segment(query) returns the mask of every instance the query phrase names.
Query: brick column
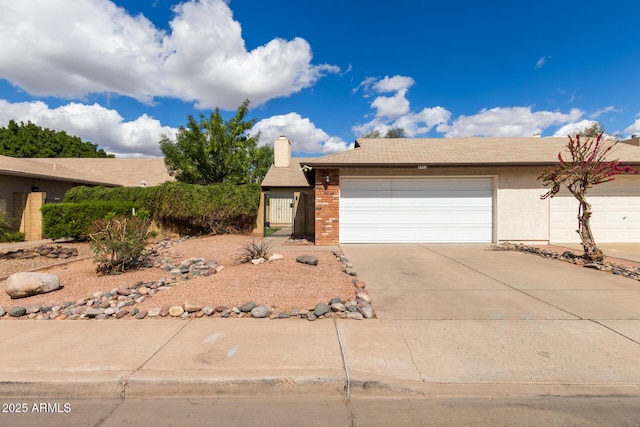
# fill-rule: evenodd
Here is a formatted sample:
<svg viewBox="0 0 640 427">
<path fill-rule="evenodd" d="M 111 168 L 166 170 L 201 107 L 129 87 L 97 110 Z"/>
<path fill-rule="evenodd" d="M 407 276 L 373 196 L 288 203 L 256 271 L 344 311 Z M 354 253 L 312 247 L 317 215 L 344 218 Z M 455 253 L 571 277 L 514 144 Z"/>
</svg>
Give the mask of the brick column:
<svg viewBox="0 0 640 427">
<path fill-rule="evenodd" d="M 339 169 L 327 169 L 323 170 L 315 169 L 315 244 L 319 246 L 332 245 L 339 245 Z M 325 181 L 327 176 L 329 177 L 329 182 Z"/>
</svg>

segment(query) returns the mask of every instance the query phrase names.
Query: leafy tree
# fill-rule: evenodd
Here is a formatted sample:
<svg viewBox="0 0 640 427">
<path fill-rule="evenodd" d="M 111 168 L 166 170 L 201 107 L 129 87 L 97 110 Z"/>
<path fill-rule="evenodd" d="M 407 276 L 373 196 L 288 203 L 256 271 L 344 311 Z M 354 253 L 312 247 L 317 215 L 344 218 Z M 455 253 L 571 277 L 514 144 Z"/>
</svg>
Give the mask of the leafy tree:
<svg viewBox="0 0 640 427">
<path fill-rule="evenodd" d="M 384 137 L 379 130 L 374 130 L 363 135 L 362 138 L 402 138 L 406 137 L 406 134 L 403 128 L 393 128 L 388 130 Z"/>
<path fill-rule="evenodd" d="M 273 149 L 269 146 L 258 147 L 259 134 L 251 137 L 248 133 L 255 123 L 256 119 L 246 120 L 250 100 L 245 100 L 239 107 L 234 117 L 225 122 L 217 107 L 207 120 L 201 113 L 199 122 L 189 114 L 187 127 L 180 127 L 175 141 L 171 140 L 164 134 L 159 144 L 169 173 L 181 182 L 196 184 L 227 182 L 239 184 L 260 182 L 265 175 L 273 161 Z"/>
<path fill-rule="evenodd" d="M 553 197 L 560 191 L 561 187 L 565 186 L 579 202 L 578 213 L 578 233 L 581 239 L 584 252 L 583 258 L 588 261 L 595 262 L 604 261 L 605 253 L 597 247 L 590 226 L 590 221 L 592 214 L 591 205 L 586 198 L 588 189 L 602 183 L 614 180 L 616 175 L 623 173 L 639 173 L 629 166 L 624 166 L 617 160 L 607 160 L 606 157 L 617 142 L 604 138 L 602 132 L 595 137 L 585 136 L 578 133 L 573 137 L 569 135 L 568 149 L 570 158 L 565 160 L 562 153 L 558 154 L 558 164 L 547 169 L 538 177 L 546 187 L 551 186 L 550 190 L 541 196 L 542 200 Z"/>
<path fill-rule="evenodd" d="M 30 122 L 18 124 L 12 119 L 7 126 L 0 129 L 0 155 L 23 158 L 101 158 L 114 157 L 90 142 L 84 142 L 78 137 L 69 135 L 62 131 L 56 131 L 46 128 L 42 128 Z"/>
</svg>

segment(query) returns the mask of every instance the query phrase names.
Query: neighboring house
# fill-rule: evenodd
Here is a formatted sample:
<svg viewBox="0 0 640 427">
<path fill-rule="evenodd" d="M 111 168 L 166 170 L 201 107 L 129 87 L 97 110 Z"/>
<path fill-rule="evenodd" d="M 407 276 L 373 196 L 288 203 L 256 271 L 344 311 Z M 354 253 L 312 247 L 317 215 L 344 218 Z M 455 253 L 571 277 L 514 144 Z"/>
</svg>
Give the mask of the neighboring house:
<svg viewBox="0 0 640 427">
<path fill-rule="evenodd" d="M 264 208 L 265 222 L 267 226 L 290 228 L 294 237 L 312 238 L 315 229 L 313 202 L 314 197 L 313 174 L 302 169 L 302 163 L 312 160 L 311 158 L 291 158 L 291 142 L 284 135 L 274 141 L 274 162 L 260 185 L 264 195 Z"/>
<path fill-rule="evenodd" d="M 43 203 L 61 201 L 64 194 L 70 188 L 80 185 L 94 186 L 101 185 L 110 187 L 125 186 L 153 186 L 169 180 L 175 180 L 168 174 L 163 158 L 30 158 L 26 159 L 0 156 L 0 209 L 4 209 L 9 215 L 20 222 L 18 229 L 25 232 L 27 240 L 36 240 L 42 238 L 40 207 Z"/>
<path fill-rule="evenodd" d="M 342 243 L 467 242 L 503 242 L 508 241 L 548 243 L 577 242 L 577 219 L 578 203 L 570 193 L 564 191 L 548 201 L 539 197 L 547 190 L 537 178 L 545 168 L 557 163 L 558 152 L 566 152 L 567 138 L 467 138 L 412 139 L 358 139 L 353 149 L 319 158 L 309 159 L 301 165 L 313 170 L 315 181 L 315 245 L 334 245 Z M 588 199 L 593 205 L 592 229 L 597 242 L 640 242 L 640 176 L 620 176 L 613 181 L 594 187 L 588 192 Z M 609 156 L 637 168 L 640 164 L 640 141 L 636 138 L 616 144 Z"/>
</svg>

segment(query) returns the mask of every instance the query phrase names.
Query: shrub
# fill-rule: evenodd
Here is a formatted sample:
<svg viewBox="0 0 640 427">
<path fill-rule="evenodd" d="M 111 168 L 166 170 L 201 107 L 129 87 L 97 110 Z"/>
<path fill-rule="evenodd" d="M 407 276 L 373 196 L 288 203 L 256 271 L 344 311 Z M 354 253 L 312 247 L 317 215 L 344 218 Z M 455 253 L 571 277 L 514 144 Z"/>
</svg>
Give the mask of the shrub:
<svg viewBox="0 0 640 427">
<path fill-rule="evenodd" d="M 164 228 L 183 234 L 191 234 L 196 235 L 213 233 L 217 234 L 243 232 L 250 230 L 257 215 L 260 196 L 260 187 L 254 184 L 238 185 L 225 183 L 208 185 L 195 185 L 176 182 L 166 182 L 158 186 L 142 188 L 75 187 L 66 192 L 64 198 L 65 202 L 82 202 L 93 200 L 130 202 L 150 211 L 151 218 Z"/>
<path fill-rule="evenodd" d="M 240 254 L 237 260 L 238 263 L 246 263 L 252 260 L 261 258 L 266 259 L 268 255 L 271 245 L 271 243 L 262 239 L 256 244 L 255 240 L 244 245 L 240 250 Z"/>
<path fill-rule="evenodd" d="M 0 243 L 24 241 L 24 233 L 14 230 L 12 226 L 12 220 L 4 210 L 0 209 Z"/>
<path fill-rule="evenodd" d="M 94 260 L 98 263 L 97 272 L 101 274 L 118 274 L 130 269 L 139 268 L 146 259 L 145 249 L 147 240 L 150 236 L 149 230 L 151 225 L 151 219 L 142 215 L 130 217 L 114 217 L 96 221 L 90 234 L 91 248 L 94 253 Z"/>
<path fill-rule="evenodd" d="M 95 221 L 106 218 L 108 215 L 115 216 L 113 215 L 121 216 L 131 214 L 132 210 L 138 208 L 137 204 L 131 202 L 109 201 L 91 201 L 80 203 L 66 203 L 46 204 L 41 208 L 43 215 L 43 222 L 44 234 L 51 239 L 56 239 L 62 237 L 71 237 L 80 240 L 86 240 Z"/>
</svg>

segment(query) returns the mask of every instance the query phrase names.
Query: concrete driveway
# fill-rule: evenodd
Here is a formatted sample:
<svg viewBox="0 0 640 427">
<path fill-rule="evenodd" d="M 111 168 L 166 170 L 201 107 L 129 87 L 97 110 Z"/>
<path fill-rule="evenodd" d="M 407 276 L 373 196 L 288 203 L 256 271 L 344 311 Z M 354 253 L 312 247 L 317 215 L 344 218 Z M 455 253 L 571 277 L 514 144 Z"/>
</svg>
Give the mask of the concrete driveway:
<svg viewBox="0 0 640 427">
<path fill-rule="evenodd" d="M 342 323 L 350 365 L 358 368 L 357 378 L 394 377 L 431 384 L 430 392 L 490 393 L 493 387 L 503 392 L 511 387 L 514 393 L 589 394 L 615 393 L 639 395 L 640 389 L 640 282 L 611 274 L 518 252 L 500 250 L 488 245 L 407 244 L 403 245 L 342 245 L 343 251 L 367 286 L 378 320 L 357 325 Z M 389 352 L 397 354 L 386 360 L 360 357 L 362 353 Z M 364 331 L 372 338 L 365 340 Z"/>
</svg>

